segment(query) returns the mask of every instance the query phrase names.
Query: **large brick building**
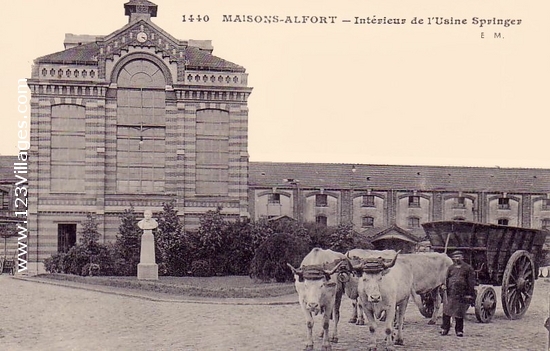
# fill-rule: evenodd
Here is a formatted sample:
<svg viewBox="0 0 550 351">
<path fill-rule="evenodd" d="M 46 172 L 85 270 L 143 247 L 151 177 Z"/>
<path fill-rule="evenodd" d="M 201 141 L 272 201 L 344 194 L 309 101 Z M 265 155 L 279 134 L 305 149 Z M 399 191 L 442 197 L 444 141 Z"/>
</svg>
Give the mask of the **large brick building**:
<svg viewBox="0 0 550 351">
<path fill-rule="evenodd" d="M 178 40 L 150 21 L 157 13 L 157 5 L 145 0 L 132 0 L 124 4 L 125 14 L 130 18 L 127 25 L 105 36 L 66 36 L 65 50 L 37 58 L 28 82 L 31 92 L 31 142 L 29 171 L 31 188 L 29 201 L 30 261 L 38 262 L 59 250 L 64 250 L 75 242 L 79 223 L 90 213 L 95 213 L 106 240 L 113 239 L 119 224 L 118 214 L 132 204 L 138 212 L 146 208 L 160 210 L 164 201 L 174 199 L 187 227 L 197 226 L 200 213 L 222 206 L 226 215 L 235 217 L 247 216 L 247 175 L 248 169 L 247 136 L 248 116 L 247 99 L 252 90 L 247 85 L 247 73 L 243 67 L 214 56 L 210 41 Z"/>
<path fill-rule="evenodd" d="M 113 240 L 120 224 L 119 213 L 133 205 L 139 213 L 145 209 L 161 210 L 163 202 L 174 199 L 186 229 L 196 228 L 201 214 L 218 207 L 230 218 L 249 217 L 253 219 L 287 216 L 300 221 L 314 221 L 331 226 L 346 223 L 375 242 L 390 241 L 415 244 L 424 237 L 420 224 L 428 221 L 448 219 L 478 221 L 536 228 L 550 227 L 550 170 L 411 166 L 248 162 L 248 98 L 251 92 L 245 68 L 215 56 L 210 41 L 177 40 L 152 22 L 158 6 L 146 0 L 132 0 L 123 5 L 129 20 L 127 25 L 105 36 L 67 35 L 63 51 L 37 58 L 28 82 L 31 92 L 31 145 L 29 163 L 29 268 L 31 272 L 39 271 L 43 259 L 58 251 L 65 251 L 76 242 L 80 226 L 89 212 L 96 216 L 104 241 Z M 5 199 L 9 197 L 9 184 L 0 188 Z"/>
</svg>

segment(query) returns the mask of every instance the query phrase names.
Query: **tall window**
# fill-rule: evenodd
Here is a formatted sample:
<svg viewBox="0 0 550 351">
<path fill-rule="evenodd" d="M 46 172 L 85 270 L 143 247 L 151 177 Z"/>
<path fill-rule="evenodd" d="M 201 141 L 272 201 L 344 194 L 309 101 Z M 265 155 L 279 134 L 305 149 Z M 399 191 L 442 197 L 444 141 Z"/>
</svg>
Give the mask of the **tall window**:
<svg viewBox="0 0 550 351">
<path fill-rule="evenodd" d="M 316 207 L 327 207 L 328 205 L 328 198 L 326 194 L 317 194 L 315 199 L 316 203 Z"/>
<path fill-rule="evenodd" d="M 499 198 L 498 201 L 498 208 L 501 209 L 510 209 L 509 198 Z"/>
<path fill-rule="evenodd" d="M 408 206 L 411 207 L 420 207 L 420 197 L 418 196 L 409 196 L 408 199 Z"/>
<path fill-rule="evenodd" d="M 229 171 L 229 112 L 221 110 L 208 109 L 197 111 L 196 116 L 196 165 L 197 169 L 196 180 L 196 193 L 202 195 L 228 195 Z"/>
<path fill-rule="evenodd" d="M 51 109 L 51 174 L 50 187 L 52 192 L 85 192 L 85 109 L 83 106 L 71 105 L 54 105 Z"/>
<path fill-rule="evenodd" d="M 316 223 L 325 226 L 327 226 L 327 217 L 324 215 L 319 215 L 317 216 L 316 217 Z"/>
<path fill-rule="evenodd" d="M 76 243 L 76 224 L 58 224 L 58 252 L 63 253 L 67 253 L 71 247 L 73 247 Z"/>
<path fill-rule="evenodd" d="M 375 202 L 374 195 L 364 195 L 362 198 L 362 206 L 365 207 L 375 207 Z"/>
<path fill-rule="evenodd" d="M 1 191 L 0 192 L 0 205 L 2 210 L 5 210 L 9 208 L 9 197 L 7 192 Z"/>
<path fill-rule="evenodd" d="M 165 184 L 165 79 L 161 70 L 151 62 L 144 60 L 135 60 L 128 63 L 121 71 L 118 78 L 117 106 L 117 191 L 127 193 L 140 193 L 163 192 Z"/>
</svg>

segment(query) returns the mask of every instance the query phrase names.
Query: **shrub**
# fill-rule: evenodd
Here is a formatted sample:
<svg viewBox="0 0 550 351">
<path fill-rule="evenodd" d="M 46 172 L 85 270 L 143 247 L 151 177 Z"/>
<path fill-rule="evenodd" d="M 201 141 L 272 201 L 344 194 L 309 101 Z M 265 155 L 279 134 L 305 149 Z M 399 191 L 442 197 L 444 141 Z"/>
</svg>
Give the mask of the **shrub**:
<svg viewBox="0 0 550 351">
<path fill-rule="evenodd" d="M 51 257 L 44 259 L 44 266 L 46 271 L 50 273 L 64 273 L 65 271 L 64 267 L 65 263 L 64 263 L 66 255 L 65 253 L 56 253 L 51 256 Z"/>
<path fill-rule="evenodd" d="M 289 263 L 296 267 L 300 265 L 302 259 L 309 251 L 308 243 L 304 239 L 295 237 L 285 233 L 280 234 L 275 234 L 265 240 L 257 249 L 251 264 L 251 276 L 262 281 L 269 281 L 284 282 L 293 280 L 293 276 L 291 271 L 286 264 Z"/>
<path fill-rule="evenodd" d="M 192 275 L 199 277 L 209 277 L 213 276 L 213 273 L 211 265 L 209 261 L 207 260 L 197 260 L 192 262 L 191 267 L 191 271 Z"/>
</svg>

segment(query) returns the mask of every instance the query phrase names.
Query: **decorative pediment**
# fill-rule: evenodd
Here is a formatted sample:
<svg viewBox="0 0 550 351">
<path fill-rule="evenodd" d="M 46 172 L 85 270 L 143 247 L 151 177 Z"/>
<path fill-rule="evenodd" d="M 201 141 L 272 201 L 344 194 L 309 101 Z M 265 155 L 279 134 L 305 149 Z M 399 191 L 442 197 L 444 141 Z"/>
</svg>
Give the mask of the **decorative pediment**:
<svg viewBox="0 0 550 351">
<path fill-rule="evenodd" d="M 149 21 L 140 20 L 134 23 L 131 23 L 119 30 L 107 36 L 102 40 L 98 41 L 99 50 L 98 59 L 113 59 L 115 55 L 121 55 L 125 52 L 129 51 L 131 47 L 154 48 L 156 53 L 161 55 L 164 58 L 168 58 L 170 62 L 185 62 L 186 58 L 186 50 L 188 43 L 177 40 Z"/>
</svg>

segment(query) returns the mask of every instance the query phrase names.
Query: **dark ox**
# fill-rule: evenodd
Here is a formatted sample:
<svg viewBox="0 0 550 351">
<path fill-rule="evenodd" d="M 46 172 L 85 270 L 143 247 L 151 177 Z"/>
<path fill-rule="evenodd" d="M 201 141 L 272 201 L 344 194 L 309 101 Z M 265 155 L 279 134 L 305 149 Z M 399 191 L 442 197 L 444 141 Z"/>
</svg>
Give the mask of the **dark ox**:
<svg viewBox="0 0 550 351">
<path fill-rule="evenodd" d="M 387 349 L 393 349 L 394 339 L 392 339 L 394 319 L 397 330 L 395 344 L 403 345 L 402 329 L 404 317 L 413 282 L 412 281 L 412 272 L 405 264 L 397 262 L 398 251 L 391 260 L 385 259 L 382 257 L 374 257 L 356 260 L 352 260 L 352 268 L 358 276 L 358 296 L 364 312 L 367 317 L 372 338 L 369 346 L 369 350 L 376 350 L 376 344 L 375 334 L 376 328 L 376 316 L 382 316 L 385 312 L 385 337 Z"/>
<path fill-rule="evenodd" d="M 313 350 L 313 340 L 312 333 L 314 322 L 313 316 L 321 313 L 323 320 L 323 333 L 322 350 L 326 351 L 331 349 L 330 342 L 338 342 L 337 328 L 339 320 L 339 311 L 343 290 L 343 286 L 334 273 L 349 265 L 345 255 L 334 251 L 315 248 L 304 258 L 299 268 L 294 268 L 292 265 L 288 264 L 295 276 L 295 286 L 299 296 L 299 302 L 306 318 L 307 332 L 306 350 Z M 329 339 L 329 322 L 332 316 L 334 323 L 332 335 Z"/>
</svg>

